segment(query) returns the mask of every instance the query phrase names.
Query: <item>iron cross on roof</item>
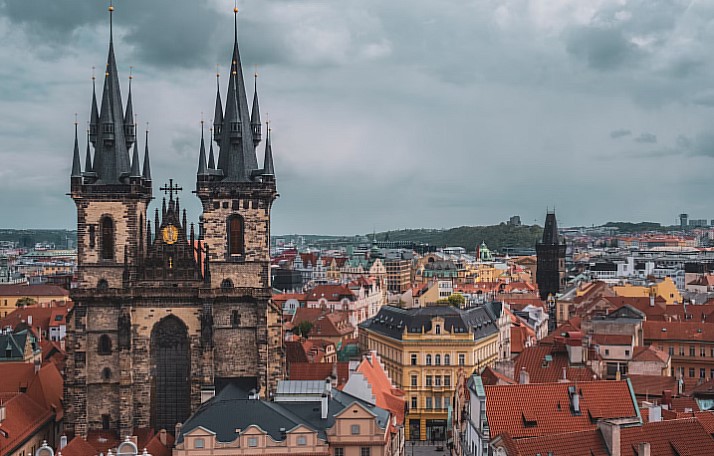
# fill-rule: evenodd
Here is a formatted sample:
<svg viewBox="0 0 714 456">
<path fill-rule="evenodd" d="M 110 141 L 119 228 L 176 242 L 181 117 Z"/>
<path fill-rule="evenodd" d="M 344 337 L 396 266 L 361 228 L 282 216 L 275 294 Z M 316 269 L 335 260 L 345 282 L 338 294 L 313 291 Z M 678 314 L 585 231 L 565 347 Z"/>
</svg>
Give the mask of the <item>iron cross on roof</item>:
<svg viewBox="0 0 714 456">
<path fill-rule="evenodd" d="M 179 185 L 174 185 L 173 179 L 170 179 L 168 185 L 166 184 L 158 190 L 163 191 L 164 191 L 164 193 L 169 195 L 170 200 L 173 200 L 174 193 L 178 194 L 178 192 L 183 190 L 183 188 L 178 186 Z"/>
</svg>

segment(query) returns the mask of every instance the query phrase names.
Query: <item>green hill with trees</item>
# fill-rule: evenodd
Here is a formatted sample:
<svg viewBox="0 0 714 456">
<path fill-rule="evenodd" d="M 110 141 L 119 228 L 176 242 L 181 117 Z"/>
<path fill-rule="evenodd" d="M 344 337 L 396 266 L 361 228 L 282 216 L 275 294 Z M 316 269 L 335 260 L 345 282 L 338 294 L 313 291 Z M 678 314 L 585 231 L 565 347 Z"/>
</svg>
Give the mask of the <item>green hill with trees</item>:
<svg viewBox="0 0 714 456">
<path fill-rule="evenodd" d="M 503 223 L 499 225 L 487 226 L 464 226 L 445 230 L 425 229 L 411 229 L 399 230 L 377 233 L 377 240 L 382 241 L 405 241 L 428 244 L 438 247 L 462 247 L 470 251 L 475 251 L 477 245 L 485 242 L 489 249 L 500 250 L 507 248 L 534 248 L 537 241 L 542 238 L 543 228 L 537 225 L 529 225 L 514 226 Z"/>
</svg>

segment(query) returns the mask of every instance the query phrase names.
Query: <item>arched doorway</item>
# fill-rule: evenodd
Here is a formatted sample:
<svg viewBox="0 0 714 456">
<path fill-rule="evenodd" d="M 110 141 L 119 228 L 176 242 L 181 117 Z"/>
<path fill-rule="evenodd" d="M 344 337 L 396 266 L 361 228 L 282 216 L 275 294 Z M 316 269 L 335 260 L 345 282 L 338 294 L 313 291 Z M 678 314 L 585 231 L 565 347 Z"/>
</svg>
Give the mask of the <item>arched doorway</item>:
<svg viewBox="0 0 714 456">
<path fill-rule="evenodd" d="M 157 431 L 164 428 L 173 434 L 176 423 L 185 421 L 190 413 L 190 355 L 187 328 L 179 318 L 170 315 L 158 322 L 152 330 L 150 346 L 152 371 L 153 375 L 151 393 L 151 425 Z"/>
</svg>

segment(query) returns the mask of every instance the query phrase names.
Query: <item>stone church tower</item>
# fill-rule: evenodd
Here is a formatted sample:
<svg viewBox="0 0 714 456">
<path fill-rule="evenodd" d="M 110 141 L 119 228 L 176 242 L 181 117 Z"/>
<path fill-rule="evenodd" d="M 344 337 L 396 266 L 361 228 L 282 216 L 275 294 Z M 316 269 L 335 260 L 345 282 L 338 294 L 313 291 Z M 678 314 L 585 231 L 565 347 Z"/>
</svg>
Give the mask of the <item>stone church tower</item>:
<svg viewBox="0 0 714 456">
<path fill-rule="evenodd" d="M 565 286 L 565 266 L 566 244 L 562 242 L 558 233 L 557 222 L 555 212 L 547 212 L 542 241 L 536 244 L 537 261 L 536 280 L 538 286 L 540 299 L 549 301 L 549 330 L 554 330 L 556 326 L 555 302 L 554 300 L 556 296 Z"/>
<path fill-rule="evenodd" d="M 70 293 L 75 305 L 69 319 L 65 392 L 67 433 L 82 436 L 97 430 L 115 431 L 119 436 L 134 434 L 134 428 L 166 429 L 171 432 L 200 405 L 202 398 L 231 383 L 269 395 L 284 372 L 280 313 L 271 300 L 270 269 L 270 210 L 277 195 L 269 131 L 266 136 L 263 168 L 258 168 L 256 151 L 262 138 L 257 90 L 249 113 L 236 32 L 225 109 L 218 90 L 213 138 L 220 152 L 216 163 L 211 143 L 208 159 L 202 135 L 195 192 L 202 202 L 203 212 L 199 224 L 188 223 L 185 209 L 181 211 L 177 185 L 172 182 L 160 189 L 168 194 L 151 218 L 148 207 L 153 197 L 147 132 L 143 161 L 141 165 L 134 121 L 131 87 L 124 107 L 111 37 L 101 102 L 93 95 L 86 157 L 83 171 L 76 128 L 70 193 L 77 206 L 78 256 L 78 288 Z"/>
</svg>

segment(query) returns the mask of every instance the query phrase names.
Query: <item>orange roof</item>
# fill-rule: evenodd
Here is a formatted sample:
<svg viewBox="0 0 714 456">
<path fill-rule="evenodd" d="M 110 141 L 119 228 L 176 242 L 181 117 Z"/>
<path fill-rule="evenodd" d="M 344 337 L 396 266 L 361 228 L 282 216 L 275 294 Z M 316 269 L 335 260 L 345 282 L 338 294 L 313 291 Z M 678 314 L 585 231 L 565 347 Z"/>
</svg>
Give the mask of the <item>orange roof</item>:
<svg viewBox="0 0 714 456">
<path fill-rule="evenodd" d="M 647 396 L 658 397 L 662 396 L 663 391 L 669 390 L 676 394 L 677 390 L 677 380 L 675 377 L 654 375 L 636 375 L 628 374 L 627 378 L 629 379 L 636 395 L 647 397 Z"/>
<path fill-rule="evenodd" d="M 349 317 L 347 312 L 340 311 L 330 312 L 322 309 L 298 308 L 289 327 L 291 327 L 305 321 L 312 323 L 313 325 L 309 335 L 316 337 L 343 337 L 354 333 L 354 328 L 349 322 Z"/>
<path fill-rule="evenodd" d="M 637 417 L 636 405 L 633 401 L 630 389 L 626 381 L 593 381 L 573 383 L 525 384 L 485 386 L 486 402 L 486 413 L 492 436 L 507 433 L 515 439 L 582 430 L 595 429 L 597 419 Z M 571 397 L 568 390 L 573 385 L 580 396 L 580 414 L 575 414 L 571 409 Z"/>
<path fill-rule="evenodd" d="M 69 310 L 68 306 L 39 307 L 35 306 L 30 307 L 18 308 L 0 320 L 0 327 L 12 327 L 16 332 L 21 325 L 33 329 L 33 333 L 38 328 L 41 330 L 39 335 L 48 332 L 53 319 L 60 317 L 62 324 L 66 324 L 66 315 Z M 28 324 L 31 318 L 33 324 Z"/>
<path fill-rule="evenodd" d="M 302 293 L 282 293 L 280 294 L 273 294 L 272 297 L 273 302 L 278 302 L 283 303 L 291 299 L 295 299 L 299 301 L 306 301 L 306 294 Z"/>
<path fill-rule="evenodd" d="M 637 456 L 636 449 L 640 442 L 649 442 L 652 456 L 686 456 L 707 455 L 714 454 L 714 440 L 696 418 L 668 420 L 647 423 L 643 425 L 621 429 L 621 456 Z"/>
<path fill-rule="evenodd" d="M 395 388 L 383 367 L 380 359 L 376 352 L 370 352 L 361 362 L 356 371 L 362 374 L 370 385 L 378 407 L 389 410 L 396 418 L 399 425 L 404 424 L 405 406 L 406 402 L 402 391 Z"/>
</svg>

